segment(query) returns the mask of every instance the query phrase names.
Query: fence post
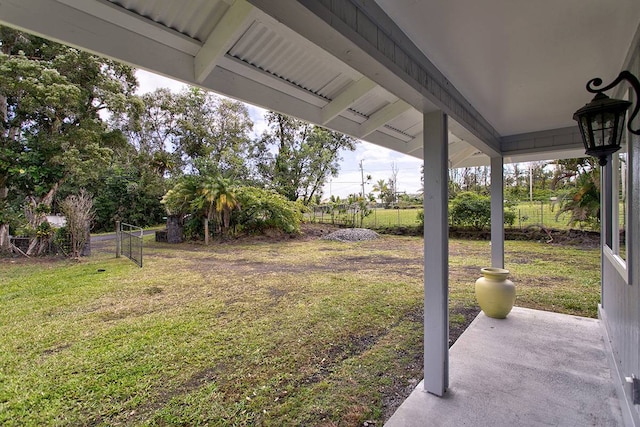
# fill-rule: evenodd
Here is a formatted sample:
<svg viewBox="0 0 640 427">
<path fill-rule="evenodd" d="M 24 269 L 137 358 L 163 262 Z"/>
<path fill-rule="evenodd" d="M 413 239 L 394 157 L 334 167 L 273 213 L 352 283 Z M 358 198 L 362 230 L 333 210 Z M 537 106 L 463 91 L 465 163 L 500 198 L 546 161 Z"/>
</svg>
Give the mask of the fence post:
<svg viewBox="0 0 640 427">
<path fill-rule="evenodd" d="M 519 207 L 518 212 L 518 219 L 519 227 L 522 231 L 522 219 L 521 210 Z"/>
<path fill-rule="evenodd" d="M 541 226 L 544 227 L 544 201 L 541 201 Z"/>
<path fill-rule="evenodd" d="M 119 258 L 121 255 L 121 223 L 120 221 L 116 221 L 116 258 Z"/>
</svg>

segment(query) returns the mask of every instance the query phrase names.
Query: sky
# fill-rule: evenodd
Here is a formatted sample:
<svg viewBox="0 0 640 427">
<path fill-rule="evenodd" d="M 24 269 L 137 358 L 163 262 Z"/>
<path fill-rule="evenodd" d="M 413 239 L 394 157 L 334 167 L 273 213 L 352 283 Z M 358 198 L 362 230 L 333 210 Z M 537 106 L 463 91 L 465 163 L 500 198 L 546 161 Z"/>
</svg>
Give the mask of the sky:
<svg viewBox="0 0 640 427">
<path fill-rule="evenodd" d="M 341 151 L 340 155 L 342 159 L 340 162 L 339 175 L 330 179 L 324 188 L 323 199 L 327 199 L 332 195 L 344 198 L 353 193 L 360 193 L 362 189 L 362 174 L 359 167 L 361 160 L 365 178 L 370 175 L 372 179 L 365 183 L 365 194 L 372 192 L 374 184 L 381 179 L 388 180 L 392 175 L 392 164 L 396 165 L 398 172 L 397 181 L 397 191 L 412 194 L 418 193 L 421 187 L 420 174 L 422 160 L 359 140 L 355 151 Z M 153 91 L 158 88 L 166 88 L 178 92 L 187 86 L 183 83 L 141 70 L 136 72 L 139 83 L 138 93 L 140 94 Z M 254 124 L 254 134 L 259 136 L 266 127 L 266 123 L 264 119 L 265 110 L 250 104 L 246 104 Z"/>
</svg>

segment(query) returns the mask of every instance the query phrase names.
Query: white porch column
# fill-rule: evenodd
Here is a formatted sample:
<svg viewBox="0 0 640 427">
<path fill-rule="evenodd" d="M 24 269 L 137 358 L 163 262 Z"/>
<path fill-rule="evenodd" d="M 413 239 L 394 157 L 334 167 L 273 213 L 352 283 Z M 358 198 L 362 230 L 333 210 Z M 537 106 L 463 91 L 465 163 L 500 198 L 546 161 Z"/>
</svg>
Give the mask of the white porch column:
<svg viewBox="0 0 640 427">
<path fill-rule="evenodd" d="M 448 136 L 447 117 L 442 111 L 424 114 L 424 285 L 424 386 L 426 391 L 441 397 L 448 387 L 448 349 L 449 327 L 448 304 Z"/>
<path fill-rule="evenodd" d="M 503 157 L 492 157 L 491 160 L 491 249 L 491 267 L 504 268 L 504 202 L 503 173 Z"/>
</svg>

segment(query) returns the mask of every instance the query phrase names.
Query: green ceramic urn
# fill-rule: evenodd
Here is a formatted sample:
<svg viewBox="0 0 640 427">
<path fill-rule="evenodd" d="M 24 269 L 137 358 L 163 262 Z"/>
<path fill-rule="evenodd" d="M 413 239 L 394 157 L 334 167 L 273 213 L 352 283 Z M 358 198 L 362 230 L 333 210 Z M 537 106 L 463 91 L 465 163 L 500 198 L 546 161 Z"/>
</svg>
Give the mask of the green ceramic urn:
<svg viewBox="0 0 640 427">
<path fill-rule="evenodd" d="M 515 285 L 507 277 L 509 274 L 509 269 L 493 268 L 481 268 L 482 277 L 478 278 L 475 284 L 475 292 L 478 303 L 482 311 L 489 317 L 501 319 L 505 318 L 511 310 L 515 302 L 516 296 Z"/>
</svg>

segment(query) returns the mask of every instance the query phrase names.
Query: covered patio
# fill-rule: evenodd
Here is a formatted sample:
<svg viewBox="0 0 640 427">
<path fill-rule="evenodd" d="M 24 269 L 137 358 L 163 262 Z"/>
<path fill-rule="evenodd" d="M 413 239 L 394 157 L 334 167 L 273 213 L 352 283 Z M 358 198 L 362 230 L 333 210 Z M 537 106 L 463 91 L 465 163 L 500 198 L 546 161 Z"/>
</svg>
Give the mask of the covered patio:
<svg viewBox="0 0 640 427">
<path fill-rule="evenodd" d="M 620 251 L 617 224 L 619 181 L 611 161 L 602 174 L 602 296 L 601 322 L 520 310 L 501 323 L 480 316 L 451 352 L 448 348 L 448 168 L 476 165 L 491 165 L 492 233 L 491 259 L 493 268 L 504 266 L 503 191 L 504 162 L 562 159 L 585 155 L 573 112 L 591 99 L 583 84 L 597 76 L 610 83 L 622 69 L 640 75 L 640 4 L 635 0 L 618 0 L 611 2 L 573 0 L 545 5 L 529 1 L 477 1 L 418 2 L 407 0 L 352 1 L 348 0 L 193 0 L 186 2 L 155 0 L 5 0 L 0 3 L 0 23 L 27 31 L 341 132 L 424 160 L 425 275 L 424 280 L 424 382 L 388 425 L 483 425 L 475 417 L 485 413 L 485 425 L 614 425 L 622 420 L 627 425 L 640 425 L 640 381 L 632 388 L 625 379 L 640 375 L 640 137 L 628 135 L 624 147 L 629 174 L 624 188 L 628 197 L 625 248 Z M 621 86 L 612 95 L 635 100 L 635 95 Z M 488 402 L 505 402 L 504 410 L 493 409 Z M 603 355 L 609 355 L 616 368 L 609 370 Z M 611 391 L 614 385 L 619 401 L 617 410 Z M 496 372 L 497 364 L 507 368 L 508 374 Z M 589 396 L 578 393 L 585 386 Z"/>
<path fill-rule="evenodd" d="M 451 388 L 442 399 L 426 392 L 423 383 L 419 385 L 385 425 L 389 427 L 448 426 L 578 426 L 621 426 L 623 422 L 620 404 L 616 394 L 610 365 L 608 344 L 599 320 L 515 307 L 505 320 L 491 319 L 481 312 L 450 349 Z"/>
</svg>

